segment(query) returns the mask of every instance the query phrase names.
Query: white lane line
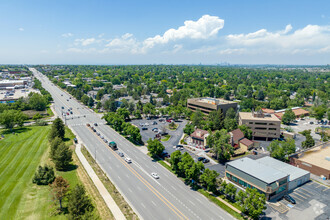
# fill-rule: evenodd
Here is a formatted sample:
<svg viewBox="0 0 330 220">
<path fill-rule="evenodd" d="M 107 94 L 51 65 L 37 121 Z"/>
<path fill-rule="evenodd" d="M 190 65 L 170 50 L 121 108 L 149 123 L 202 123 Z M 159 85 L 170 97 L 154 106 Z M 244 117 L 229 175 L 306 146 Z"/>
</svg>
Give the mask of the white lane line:
<svg viewBox="0 0 330 220">
<path fill-rule="evenodd" d="M 132 194 L 132 191 L 129 187 L 128 189 Z"/>
<path fill-rule="evenodd" d="M 145 208 L 146 208 L 144 204 L 142 202 L 141 205 Z"/>
<path fill-rule="evenodd" d="M 129 176 L 130 175 L 126 174 L 126 177 L 129 178 Z"/>
<path fill-rule="evenodd" d="M 177 189 L 171 185 L 171 187 L 175 190 Z"/>
<path fill-rule="evenodd" d="M 120 176 L 117 177 L 121 180 Z"/>
<path fill-rule="evenodd" d="M 138 185 L 137 188 L 140 192 L 141 190 L 141 189 Z"/>
<path fill-rule="evenodd" d="M 190 199 L 189 202 L 195 206 L 195 205 Z"/>
<path fill-rule="evenodd" d="M 154 206 L 156 206 L 156 204 L 152 201 L 151 201 Z"/>
</svg>

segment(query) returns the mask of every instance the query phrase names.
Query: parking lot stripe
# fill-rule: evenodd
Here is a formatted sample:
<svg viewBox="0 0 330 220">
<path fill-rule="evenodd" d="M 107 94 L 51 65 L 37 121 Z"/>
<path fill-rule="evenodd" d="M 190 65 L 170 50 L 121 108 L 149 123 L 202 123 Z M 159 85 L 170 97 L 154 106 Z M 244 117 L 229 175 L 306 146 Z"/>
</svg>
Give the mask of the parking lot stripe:
<svg viewBox="0 0 330 220">
<path fill-rule="evenodd" d="M 297 200 L 302 201 L 304 201 L 302 199 L 297 197 L 297 196 L 291 194 L 290 196 L 291 196 Z"/>
<path fill-rule="evenodd" d="M 322 190 L 323 192 L 329 189 L 330 188 L 325 188 L 327 189 Z"/>
<path fill-rule="evenodd" d="M 313 195 L 314 194 L 302 188 L 299 189 L 306 191 L 304 192 L 311 194 L 309 195 Z"/>
<path fill-rule="evenodd" d="M 293 192 L 296 194 L 301 197 L 305 199 L 307 199 L 307 198 L 296 192 Z"/>
<path fill-rule="evenodd" d="M 311 197 L 311 195 L 309 194 L 304 193 L 306 192 L 300 191 L 294 191 L 296 192 L 303 193 L 301 194 L 308 196 L 306 197 Z"/>
</svg>

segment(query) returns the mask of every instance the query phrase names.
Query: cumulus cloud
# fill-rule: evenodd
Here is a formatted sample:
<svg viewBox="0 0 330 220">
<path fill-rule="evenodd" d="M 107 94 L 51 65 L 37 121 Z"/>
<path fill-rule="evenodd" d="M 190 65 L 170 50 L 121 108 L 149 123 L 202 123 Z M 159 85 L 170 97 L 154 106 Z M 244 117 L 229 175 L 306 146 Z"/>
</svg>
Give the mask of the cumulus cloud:
<svg viewBox="0 0 330 220">
<path fill-rule="evenodd" d="M 224 20 L 216 16 L 205 15 L 196 21 L 189 20 L 185 21 L 183 26 L 181 26 L 177 29 L 170 29 L 166 31 L 163 35 L 157 35 L 153 37 L 145 39 L 143 43 L 145 48 L 153 48 L 157 44 L 165 44 L 169 42 L 178 40 L 183 39 L 207 39 L 216 35 L 217 35 L 218 31 L 224 27 Z"/>
<path fill-rule="evenodd" d="M 126 33 L 120 37 L 110 40 L 108 44 L 106 44 L 106 46 L 109 51 L 125 53 L 126 52 L 134 53 L 138 53 L 140 50 L 139 45 L 140 47 L 140 43 L 134 38 L 133 34 L 129 33 Z"/>
<path fill-rule="evenodd" d="M 24 31 L 24 28 L 20 27 L 22 28 L 17 29 L 20 31 Z"/>
<path fill-rule="evenodd" d="M 74 35 L 71 33 L 65 33 L 61 35 L 61 36 L 66 38 L 71 37 Z"/>
<path fill-rule="evenodd" d="M 85 39 L 75 39 L 75 45 L 78 45 L 87 46 L 96 42 L 96 39 L 94 38 L 89 38 Z"/>
</svg>

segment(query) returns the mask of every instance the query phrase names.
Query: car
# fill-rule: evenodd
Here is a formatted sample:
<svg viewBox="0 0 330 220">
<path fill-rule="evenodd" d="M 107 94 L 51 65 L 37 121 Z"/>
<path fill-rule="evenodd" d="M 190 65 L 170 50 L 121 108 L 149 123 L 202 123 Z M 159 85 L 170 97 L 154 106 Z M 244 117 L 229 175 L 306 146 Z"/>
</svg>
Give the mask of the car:
<svg viewBox="0 0 330 220">
<path fill-rule="evenodd" d="M 62 106 L 62 109 L 64 109 L 64 106 Z"/>
<path fill-rule="evenodd" d="M 296 204 L 296 201 L 289 195 L 284 195 L 283 198 L 289 202 L 293 204 Z"/>
<path fill-rule="evenodd" d="M 124 157 L 124 153 L 120 152 L 118 152 L 118 154 L 120 157 Z"/>
<path fill-rule="evenodd" d="M 96 132 L 96 129 L 94 128 L 91 129 L 95 132 Z"/>
<path fill-rule="evenodd" d="M 144 127 L 143 126 L 142 130 L 148 130 L 148 128 Z"/>
<path fill-rule="evenodd" d="M 156 125 L 159 124 L 155 121 L 154 120 L 152 124 L 154 125 Z"/>
<path fill-rule="evenodd" d="M 101 134 L 100 138 L 101 136 L 101 139 L 105 139 L 104 138 Z"/>
<path fill-rule="evenodd" d="M 68 112 L 65 114 L 69 115 L 69 112 Z"/>
<path fill-rule="evenodd" d="M 71 99 L 71 97 L 68 98 Z"/>
<path fill-rule="evenodd" d="M 152 131 L 157 132 L 158 132 L 158 128 L 153 128 Z"/>
<path fill-rule="evenodd" d="M 140 125 L 142 128 L 144 124 L 142 123 L 140 123 Z"/>
<path fill-rule="evenodd" d="M 63 94 L 60 95 L 63 96 Z"/>
<path fill-rule="evenodd" d="M 311 120 L 310 124 L 314 124 L 313 120 L 312 122 Z"/>
<path fill-rule="evenodd" d="M 159 122 L 163 122 L 165 120 L 163 119 L 159 119 Z"/>
<path fill-rule="evenodd" d="M 202 162 L 204 163 L 208 163 L 210 160 L 206 158 L 205 159 L 204 158 Z"/>
<path fill-rule="evenodd" d="M 106 144 L 108 142 L 105 138 L 104 141 Z"/>
<path fill-rule="evenodd" d="M 94 126 L 98 126 L 98 124 L 96 123 L 94 123 Z"/>
<path fill-rule="evenodd" d="M 69 101 L 69 99 L 66 100 Z"/>
<path fill-rule="evenodd" d="M 99 136 L 100 136 L 100 133 L 98 132 L 95 133 Z"/>
<path fill-rule="evenodd" d="M 128 163 L 132 163 L 131 159 L 127 157 L 126 156 L 125 161 Z"/>
<path fill-rule="evenodd" d="M 156 179 L 159 179 L 159 175 L 158 174 L 153 172 L 152 174 L 151 172 L 151 176 Z"/>
<path fill-rule="evenodd" d="M 202 161 L 206 158 L 204 157 L 198 157 L 197 159 L 198 161 Z"/>
<path fill-rule="evenodd" d="M 88 123 L 85 125 L 88 127 L 90 127 L 90 124 Z"/>
<path fill-rule="evenodd" d="M 171 119 L 167 119 L 166 122 L 171 123 L 173 121 Z"/>
<path fill-rule="evenodd" d="M 71 112 L 70 110 L 70 114 L 73 114 L 72 110 Z"/>
<path fill-rule="evenodd" d="M 73 139 L 75 143 L 79 143 L 78 142 L 77 138 L 75 138 Z"/>
</svg>

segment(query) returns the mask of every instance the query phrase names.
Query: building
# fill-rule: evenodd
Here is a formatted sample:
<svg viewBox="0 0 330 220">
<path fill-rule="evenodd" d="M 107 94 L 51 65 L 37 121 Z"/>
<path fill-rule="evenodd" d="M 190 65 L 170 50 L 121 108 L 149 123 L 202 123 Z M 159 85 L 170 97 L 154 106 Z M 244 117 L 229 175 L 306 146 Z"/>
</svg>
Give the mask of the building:
<svg viewBox="0 0 330 220">
<path fill-rule="evenodd" d="M 230 162 L 226 164 L 226 178 L 231 181 L 245 188 L 249 187 L 252 188 L 256 188 L 260 192 L 265 194 L 267 200 L 273 199 L 277 199 L 282 196 L 289 191 L 294 189 L 310 180 L 310 173 L 304 170 L 291 165 L 267 156 L 256 160 L 253 160 L 247 157 Z"/>
<path fill-rule="evenodd" d="M 213 111 L 218 111 L 220 108 L 225 115 L 226 113 L 229 108 L 233 108 L 235 111 L 236 113 L 237 109 L 237 103 L 232 101 L 228 101 L 223 99 L 209 98 L 192 98 L 187 100 L 187 107 L 193 111 L 195 111 L 198 109 L 205 114 L 208 114 Z"/>
<path fill-rule="evenodd" d="M 276 138 L 280 138 L 280 129 L 281 121 L 273 114 L 265 114 L 261 111 L 257 112 L 253 111 L 254 112 L 239 112 L 239 125 L 243 125 L 244 124 L 248 126 L 252 131 L 253 140 L 257 139 L 270 140 Z"/>
<path fill-rule="evenodd" d="M 304 117 L 309 115 L 309 111 L 303 109 L 299 107 L 293 107 L 295 108 L 291 108 L 291 109 L 295 115 L 297 119 L 298 118 Z M 287 109 L 281 109 L 283 110 L 279 110 L 275 111 L 275 114 L 281 121 L 284 114 Z"/>
<path fill-rule="evenodd" d="M 329 141 L 323 148 L 320 146 L 314 148 L 303 152 L 302 153 L 298 153 L 290 157 L 290 164 L 294 165 L 295 166 L 308 171 L 315 175 L 319 176 L 323 178 L 330 179 L 330 146 Z"/>
<path fill-rule="evenodd" d="M 288 191 L 292 190 L 301 185 L 309 181 L 310 179 L 310 172 L 307 171 L 296 167 L 278 160 L 268 156 L 256 160 L 258 161 L 258 162 L 268 166 L 270 166 L 276 169 L 281 171 L 281 172 L 289 174 L 289 178 Z"/>
<path fill-rule="evenodd" d="M 19 88 L 24 88 L 27 84 L 27 80 L 1 80 L 0 83 L 0 89 L 4 89 Z"/>
<path fill-rule="evenodd" d="M 242 151 L 245 152 L 252 149 L 254 146 L 254 142 L 246 138 L 244 138 L 239 141 L 239 146 Z"/>
<path fill-rule="evenodd" d="M 205 130 L 200 129 L 196 129 L 190 136 L 192 145 L 193 145 L 197 147 L 205 148 L 207 144 L 206 138 L 209 136 L 209 132 Z"/>
<path fill-rule="evenodd" d="M 234 130 L 230 132 L 229 131 L 230 138 L 231 136 L 230 141 L 230 143 L 232 146 L 237 145 L 240 143 L 238 142 L 244 138 L 244 136 L 243 132 L 239 129 L 236 129 Z"/>
<path fill-rule="evenodd" d="M 267 200 L 275 199 L 280 197 L 287 193 L 288 187 L 289 175 L 278 170 L 270 166 L 260 163 L 256 160 L 251 159 L 247 157 L 243 157 L 245 158 L 235 160 L 227 163 L 225 173 L 227 179 L 232 182 L 244 188 L 256 188 L 260 193 L 264 193 Z"/>
</svg>

